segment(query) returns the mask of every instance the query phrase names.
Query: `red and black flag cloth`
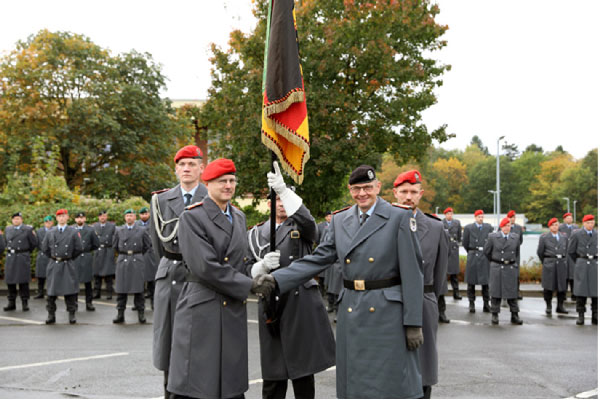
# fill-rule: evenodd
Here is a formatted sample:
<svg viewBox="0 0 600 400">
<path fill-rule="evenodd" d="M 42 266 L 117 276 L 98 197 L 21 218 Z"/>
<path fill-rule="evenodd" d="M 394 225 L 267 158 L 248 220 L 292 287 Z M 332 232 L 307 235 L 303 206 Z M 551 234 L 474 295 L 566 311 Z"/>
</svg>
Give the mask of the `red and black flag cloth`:
<svg viewBox="0 0 600 400">
<path fill-rule="evenodd" d="M 305 90 L 299 57 L 296 24 L 294 9 L 294 0 L 269 0 L 269 8 L 266 39 L 263 78 L 263 98 L 261 138 L 263 143 L 277 155 L 283 168 L 294 180 L 298 184 L 302 183 L 304 175 L 304 167 L 310 156 L 309 132 Z"/>
</svg>

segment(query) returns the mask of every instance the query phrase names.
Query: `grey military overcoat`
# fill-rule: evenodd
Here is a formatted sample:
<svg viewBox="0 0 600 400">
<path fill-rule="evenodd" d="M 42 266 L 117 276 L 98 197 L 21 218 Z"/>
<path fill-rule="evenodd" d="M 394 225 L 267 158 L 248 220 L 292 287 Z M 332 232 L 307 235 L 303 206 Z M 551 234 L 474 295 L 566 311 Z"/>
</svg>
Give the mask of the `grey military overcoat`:
<svg viewBox="0 0 600 400">
<path fill-rule="evenodd" d="M 405 326 L 421 326 L 423 317 L 423 279 L 418 238 L 411 231 L 411 212 L 392 205 L 378 197 L 372 216 L 360 227 L 357 205 L 336 213 L 333 217 L 326 239 L 315 249 L 314 253 L 294 262 L 288 267 L 272 272 L 282 293 L 292 290 L 339 258 L 342 262 L 344 279 L 373 281 L 400 277 L 401 284 L 385 288 L 372 290 L 355 290 L 344 288 L 340 294 L 336 341 L 336 385 L 338 398 L 417 398 L 422 396 L 422 381 L 420 371 L 418 351 L 409 351 L 406 346 Z"/>
<path fill-rule="evenodd" d="M 98 222 L 92 225 L 99 240 L 100 245 L 94 255 L 93 272 L 94 276 L 105 276 L 114 275 L 116 270 L 115 257 L 115 250 L 113 247 L 113 237 L 116 227 L 114 223 L 108 221 L 103 226 Z"/>
<path fill-rule="evenodd" d="M 18 229 L 14 226 L 7 226 L 4 233 L 5 237 L 7 252 L 5 263 L 5 280 L 6 284 L 16 284 L 29 283 L 31 280 L 31 252 L 35 249 L 38 244 L 38 240 L 32 227 L 28 225 L 21 224 Z"/>
<path fill-rule="evenodd" d="M 58 228 L 54 228 L 46 233 L 42 246 L 42 250 L 50 260 L 47 269 L 47 294 L 50 296 L 56 296 L 76 294 L 79 292 L 79 284 L 78 273 L 74 259 L 80 255 L 83 249 L 80 237 L 77 230 L 67 225 L 61 234 Z"/>
<path fill-rule="evenodd" d="M 1 232 L 0 234 L 0 255 L 2 254 L 6 247 L 5 241 L 4 238 L 4 236 Z"/>
<path fill-rule="evenodd" d="M 191 272 L 184 284 L 176 306 L 168 381 L 168 392 L 195 398 L 229 398 L 243 394 L 248 388 L 248 348 L 246 300 L 252 286 L 252 280 L 247 274 L 247 264 L 248 244 L 246 234 L 246 218 L 242 212 L 230 206 L 233 222 L 231 223 L 212 199 L 206 197 L 203 201 L 183 212 L 180 217 L 179 236 L 184 261 Z"/>
<path fill-rule="evenodd" d="M 129 229 L 128 225 L 124 224 L 116 229 L 113 239 L 113 247 L 118 253 L 115 278 L 115 293 L 143 293 L 145 280 L 145 266 L 144 253 L 148 251 L 151 247 L 150 239 L 146 229 L 135 224 Z"/>
<path fill-rule="evenodd" d="M 510 232 L 506 240 L 501 232 L 495 232 L 490 234 L 484 248 L 484 255 L 490 264 L 490 275 L 489 280 L 491 298 L 514 299 L 518 298 L 519 267 L 516 261 L 519 259 L 520 249 L 519 236 Z"/>
<path fill-rule="evenodd" d="M 259 301 L 258 311 L 260 348 L 262 379 L 279 380 L 296 379 L 325 370 L 335 364 L 335 341 L 329 320 L 316 281 L 312 278 L 280 297 L 279 326 L 278 334 L 272 335 L 266 325 L 264 301 Z M 317 227 L 308 209 L 303 204 L 297 212 L 288 218 L 276 231 L 276 249 L 280 251 L 280 268 L 285 268 L 294 260 L 312 253 L 312 243 L 317 241 Z M 270 220 L 250 232 L 249 238 L 252 262 L 255 254 L 262 258 L 269 251 L 270 235 Z"/>
<path fill-rule="evenodd" d="M 569 257 L 574 261 L 574 286 L 573 291 L 576 296 L 589 297 L 598 297 L 598 234 L 595 228 L 590 236 L 585 229 L 581 229 L 572 233 L 569 240 L 568 249 Z"/>
<path fill-rule="evenodd" d="M 510 232 L 515 234 L 518 235 L 519 239 L 519 244 L 522 245 L 523 241 L 523 228 L 521 225 L 517 224 L 513 224 L 512 223 Z M 517 260 L 517 265 L 520 266 L 521 264 L 520 255 L 519 258 Z"/>
<path fill-rule="evenodd" d="M 448 251 L 449 240 L 441 222 L 438 218 L 426 215 L 417 209 L 416 218 L 418 235 L 422 256 L 424 281 L 425 289 L 423 307 L 423 328 L 424 343 L 419 349 L 423 386 L 431 386 L 438 382 L 437 334 L 439 313 L 437 301 L 438 297 L 447 292 L 447 277 Z"/>
<path fill-rule="evenodd" d="M 555 237 L 551 233 L 547 233 L 540 236 L 538 245 L 537 254 L 543 264 L 542 271 L 542 287 L 546 290 L 561 292 L 565 292 L 567 288 L 568 269 L 567 264 L 567 246 L 568 240 L 566 234 L 558 233 L 559 240 L 557 241 Z"/>
<path fill-rule="evenodd" d="M 559 225 L 559 232 L 566 234 L 567 238 L 568 239 L 569 239 L 573 232 L 579 229 L 579 227 L 577 224 L 573 224 L 569 226 L 567 224 L 563 223 Z M 574 278 L 574 271 L 575 263 L 571 257 L 567 257 L 568 275 L 568 279 L 573 280 Z"/>
<path fill-rule="evenodd" d="M 77 230 L 81 238 L 83 248 L 83 252 L 74 260 L 78 271 L 79 282 L 84 283 L 91 282 L 93 278 L 93 265 L 94 255 L 93 251 L 98 249 L 100 245 L 99 240 L 94 230 L 91 226 L 84 224 L 81 229 L 77 229 L 77 225 L 73 225 L 73 228 Z"/>
<path fill-rule="evenodd" d="M 490 267 L 488 259 L 483 255 L 483 249 L 487 241 L 489 234 L 493 232 L 492 226 L 487 223 L 483 223 L 480 230 L 474 222 L 465 226 L 463 234 L 462 244 L 467 252 L 467 264 L 465 274 L 465 280 L 467 284 L 474 285 L 487 285 L 489 282 Z"/>
<path fill-rule="evenodd" d="M 156 196 L 156 203 L 152 202 L 151 207 L 151 223 L 149 231 L 152 244 L 152 249 L 156 257 L 160 260 L 155 277 L 154 309 L 153 316 L 153 364 L 158 370 L 168 371 L 171 347 L 172 331 L 177 300 L 182 287 L 186 272 L 186 268 L 181 260 L 169 258 L 171 253 L 180 258 L 179 239 L 176 231 L 180 214 L 184 211 L 184 203 L 180 185 L 173 188 L 153 195 Z M 192 204 L 201 201 L 207 194 L 206 187 L 200 183 L 192 199 Z M 157 208 L 159 209 L 163 224 L 158 217 Z M 159 232 L 166 241 L 159 239 Z"/>
<path fill-rule="evenodd" d="M 460 274 L 459 252 L 459 248 L 461 241 L 462 234 L 462 230 L 460 221 L 454 219 L 448 222 L 445 218 L 442 220 L 444 228 L 447 232 L 450 240 L 449 247 L 449 255 L 447 273 L 450 274 Z"/>
<path fill-rule="evenodd" d="M 45 235 L 47 231 L 45 227 L 40 227 L 36 232 L 38 243 L 38 250 L 36 260 L 36 267 L 35 276 L 38 278 L 46 278 L 47 274 L 47 267 L 51 259 L 44 254 L 42 250 L 42 246 Z"/>
<path fill-rule="evenodd" d="M 158 266 L 158 258 L 152 248 L 152 242 L 149 250 L 144 253 L 145 271 L 144 275 L 147 282 L 154 281 Z M 151 218 L 145 223 L 140 220 L 136 220 L 136 225 L 144 229 L 150 234 L 149 230 L 151 222 Z"/>
</svg>

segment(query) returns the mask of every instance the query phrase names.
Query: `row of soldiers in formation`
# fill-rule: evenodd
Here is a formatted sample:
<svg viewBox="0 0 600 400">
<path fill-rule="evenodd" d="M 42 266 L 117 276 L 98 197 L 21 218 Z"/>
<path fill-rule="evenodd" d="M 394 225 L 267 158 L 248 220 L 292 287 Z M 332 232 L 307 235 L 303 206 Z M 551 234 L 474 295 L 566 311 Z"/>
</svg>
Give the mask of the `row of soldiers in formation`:
<svg viewBox="0 0 600 400">
<path fill-rule="evenodd" d="M 276 250 L 269 249 L 271 221 L 246 230 L 245 215 L 230 204 L 236 190 L 235 166 L 231 160 L 220 159 L 203 166 L 201 151 L 193 145 L 179 149 L 174 159 L 179 186 L 152 194 L 150 236 L 159 263 L 156 278 L 153 350 L 153 365 L 164 372 L 165 398 L 239 398 L 248 388 L 248 361 L 246 299 L 251 292 L 259 296 L 259 336 L 264 398 L 284 398 L 291 379 L 296 398 L 314 397 L 314 374 L 336 364 L 337 397 L 415 398 L 429 397 L 438 377 L 436 337 L 438 320 L 445 319 L 442 303 L 448 286 L 446 274 L 450 274 L 455 298 L 458 294 L 458 247 L 462 230 L 448 209 L 444 222 L 417 209 L 423 193 L 419 171 L 409 171 L 398 176 L 393 186 L 397 203 L 390 204 L 378 196 L 381 186 L 372 167 L 363 165 L 352 171 L 347 186 L 355 204 L 332 214 L 327 227 L 318 228 L 301 198 L 286 186 L 276 164 L 274 173 L 267 174 L 268 186 L 277 193 L 275 223 Z M 462 242 L 469 254 L 466 277 L 471 308 L 474 313 L 475 284 L 491 286 L 492 307 L 499 306 L 501 298 L 513 298 L 514 274 L 508 270 L 518 269 L 518 246 L 513 246 L 516 236 L 510 233 L 510 221 L 503 220 L 501 231 L 494 234 L 483 222 L 483 212 L 476 212 L 476 223 L 466 227 Z M 331 270 L 334 264 L 341 273 L 341 289 L 332 297 L 339 310 L 336 341 L 315 278 L 324 271 Z M 577 265 L 581 257 L 577 246 Z"/>
<path fill-rule="evenodd" d="M 136 212 L 130 208 L 124 212 L 125 224 L 119 227 L 107 220 L 108 216 L 106 211 L 99 212 L 99 221 L 91 226 L 86 224 L 86 216 L 84 212 L 75 213 L 75 225 L 68 225 L 69 218 L 68 209 L 56 210 L 56 227 L 52 216 L 44 217 L 44 226 L 35 231 L 31 226 L 23 224 L 23 215 L 19 212 L 12 215 L 12 225 L 5 228 L 4 236 L 0 230 L 0 255 L 6 246 L 5 279 L 8 289 L 8 304 L 3 311 L 15 311 L 17 295 L 21 298 L 23 311 L 29 311 L 31 253 L 38 248 L 35 273 L 38 284 L 37 298 L 42 299 L 47 284 L 47 305 L 48 317 L 45 324 L 54 324 L 56 320 L 56 298 L 64 295 L 69 322 L 76 324 L 77 297 L 82 283 L 85 288 L 86 311 L 94 311 L 93 298 L 100 298 L 103 280 L 106 284 L 108 300 L 112 298 L 114 278 L 117 297 L 117 318 L 112 322 L 123 323 L 128 294 L 134 294 L 134 310 L 138 311 L 138 322 L 145 323 L 145 303 L 143 293 L 146 282 L 151 303 L 153 307 L 154 278 L 158 264 L 154 255 L 147 230 L 149 223 L 149 209 L 145 207 L 139 210 L 141 220 L 136 220 Z"/>
</svg>

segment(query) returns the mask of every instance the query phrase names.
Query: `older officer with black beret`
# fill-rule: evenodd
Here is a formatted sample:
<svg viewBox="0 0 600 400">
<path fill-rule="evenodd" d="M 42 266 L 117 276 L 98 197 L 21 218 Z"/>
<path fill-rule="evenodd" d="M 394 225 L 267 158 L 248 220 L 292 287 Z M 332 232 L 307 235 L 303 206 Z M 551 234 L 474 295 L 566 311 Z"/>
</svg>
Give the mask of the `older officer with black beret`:
<svg viewBox="0 0 600 400">
<path fill-rule="evenodd" d="M 344 288 L 340 294 L 336 344 L 336 382 L 338 398 L 417 398 L 423 395 L 418 349 L 423 342 L 422 324 L 423 316 L 423 277 L 420 252 L 416 230 L 416 222 L 407 208 L 400 205 L 394 206 L 378 196 L 381 186 L 372 166 L 362 165 L 351 173 L 347 187 L 356 205 L 335 212 L 325 239 L 312 254 L 294 262 L 287 267 L 272 272 L 282 294 L 292 290 L 330 265 L 337 259 L 342 259 Z"/>
<path fill-rule="evenodd" d="M 491 225 L 483 222 L 484 216 L 483 210 L 476 210 L 474 214 L 475 222 L 464 227 L 463 238 L 462 244 L 468 254 L 465 275 L 465 280 L 467 284 L 467 293 L 469 301 L 469 312 L 475 313 L 475 285 L 481 285 L 483 301 L 483 312 L 490 312 L 489 299 L 489 281 L 490 267 L 488 259 L 484 256 L 483 251 L 485 245 L 488 239 L 488 235 L 494 231 Z"/>
<path fill-rule="evenodd" d="M 454 213 L 452 208 L 448 207 L 444 211 L 445 218 L 442 220 L 444 228 L 449 235 L 450 245 L 448 263 L 448 273 L 453 291 L 453 298 L 456 300 L 460 300 L 463 298 L 460 294 L 459 287 L 458 274 L 460 273 L 459 250 L 462 234 L 462 229 L 460 221 L 453 218 Z M 438 304 L 442 305 L 442 301 L 445 311 L 445 300 L 442 295 L 438 300 Z"/>
<path fill-rule="evenodd" d="M 112 299 L 113 287 L 113 283 L 116 268 L 115 261 L 115 250 L 113 247 L 113 238 L 116 227 L 113 222 L 108 221 L 108 215 L 106 210 L 101 210 L 98 217 L 99 221 L 92 225 L 99 240 L 100 245 L 94 255 L 93 270 L 95 281 L 95 291 L 94 298 L 99 299 L 101 295 L 102 280 L 106 282 L 107 299 Z"/>
<path fill-rule="evenodd" d="M 47 267 L 50 261 L 50 260 L 43 252 L 41 248 L 45 234 L 50 230 L 51 230 L 54 224 L 53 216 L 49 215 L 43 218 L 43 222 L 44 226 L 41 227 L 35 232 L 38 240 L 38 253 L 36 259 L 36 269 L 35 274 L 38 285 L 37 295 L 33 299 L 44 299 L 44 293 L 45 283 L 47 275 Z"/>
<path fill-rule="evenodd" d="M 28 225 L 24 225 L 21 212 L 17 212 L 12 215 L 12 225 L 5 228 L 5 238 L 7 253 L 5 264 L 5 279 L 8 289 L 8 305 L 4 307 L 4 311 L 11 311 L 16 309 L 16 298 L 18 292 L 21 298 L 23 311 L 29 311 L 28 301 L 30 296 L 29 283 L 31 280 L 31 267 L 30 262 L 31 252 L 35 249 L 38 244 L 38 240 L 32 227 Z"/>
<path fill-rule="evenodd" d="M 540 236 L 538 245 L 537 254 L 541 261 L 543 266 L 542 271 L 542 285 L 544 292 L 544 297 L 546 304 L 546 315 L 552 315 L 552 307 L 551 305 L 553 292 L 557 291 L 557 302 L 556 313 L 569 314 L 564 307 L 564 302 L 566 297 L 568 270 L 567 263 L 567 245 L 568 241 L 566 234 L 559 232 L 559 224 L 557 218 L 551 218 L 548 222 L 550 232 Z"/>
<path fill-rule="evenodd" d="M 335 365 L 335 343 L 329 320 L 315 279 L 310 278 L 290 292 L 259 301 L 259 329 L 261 364 L 263 383 L 263 398 L 285 398 L 289 379 L 292 380 L 295 398 L 315 398 L 315 385 L 314 374 Z M 319 239 L 317 226 L 310 212 L 302 203 L 302 199 L 286 186 L 277 163 L 274 161 L 275 173 L 268 172 L 268 185 L 277 193 L 276 208 L 276 232 L 275 236 L 276 252 L 269 252 L 270 234 L 270 220 L 255 227 L 247 233 L 253 260 L 257 260 L 251 271 L 253 277 L 269 272 L 277 268 L 286 268 L 295 260 L 311 254 L 313 243 Z"/>
<path fill-rule="evenodd" d="M 576 310 L 578 313 L 577 325 L 583 325 L 586 308 L 587 297 L 591 297 L 592 319 L 592 324 L 597 325 L 598 260 L 598 234 L 595 228 L 595 219 L 593 215 L 588 214 L 583 217 L 583 229 L 574 232 L 569 239 L 568 250 L 568 255 L 572 259 L 574 266 L 574 293 L 577 297 L 577 301 Z"/>
<path fill-rule="evenodd" d="M 518 293 L 519 267 L 517 263 L 520 253 L 520 244 L 518 235 L 510 232 L 510 222 L 509 218 L 503 218 L 500 223 L 500 231 L 489 234 L 488 240 L 486 241 L 483 253 L 490 263 L 489 281 L 492 300 L 491 304 L 492 322 L 495 325 L 499 323 L 500 304 L 502 299 L 506 299 L 510 308 L 511 314 L 511 323 L 520 325 L 524 322 L 518 316 L 519 308 L 517 301 Z"/>
<path fill-rule="evenodd" d="M 93 228 L 85 223 L 86 221 L 86 217 L 85 212 L 81 211 L 75 214 L 75 223 L 74 227 L 78 232 L 82 242 L 83 250 L 82 254 L 75 259 L 75 264 L 78 270 L 79 278 L 79 283 L 84 283 L 85 291 L 86 311 L 95 311 L 95 307 L 93 305 L 93 292 L 92 288 L 94 251 L 98 249 L 100 245 L 99 240 Z"/>
</svg>

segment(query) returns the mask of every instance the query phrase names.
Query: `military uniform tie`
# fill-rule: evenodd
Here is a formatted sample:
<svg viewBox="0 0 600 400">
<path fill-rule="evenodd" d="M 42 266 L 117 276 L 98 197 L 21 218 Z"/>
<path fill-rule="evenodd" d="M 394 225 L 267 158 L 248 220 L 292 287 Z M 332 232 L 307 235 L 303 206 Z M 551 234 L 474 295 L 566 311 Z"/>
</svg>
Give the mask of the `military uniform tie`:
<svg viewBox="0 0 600 400">
<path fill-rule="evenodd" d="M 192 197 L 193 196 L 189 193 L 186 193 L 184 196 L 184 204 L 186 207 L 190 205 Z"/>
<path fill-rule="evenodd" d="M 361 213 L 361 220 L 360 224 L 361 226 L 365 223 L 369 216 L 367 213 L 363 213 L 362 215 Z"/>
</svg>

